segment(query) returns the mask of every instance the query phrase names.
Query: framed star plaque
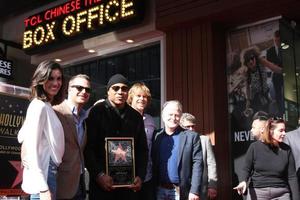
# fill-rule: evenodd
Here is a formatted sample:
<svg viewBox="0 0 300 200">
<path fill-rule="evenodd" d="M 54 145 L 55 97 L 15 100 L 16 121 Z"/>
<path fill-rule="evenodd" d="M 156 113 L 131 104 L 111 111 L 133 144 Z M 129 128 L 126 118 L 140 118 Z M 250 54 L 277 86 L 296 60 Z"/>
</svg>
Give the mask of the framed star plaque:
<svg viewBox="0 0 300 200">
<path fill-rule="evenodd" d="M 106 174 L 113 178 L 113 187 L 125 187 L 130 186 L 133 182 L 135 177 L 134 144 L 134 138 L 130 137 L 105 137 L 106 159 Z"/>
</svg>

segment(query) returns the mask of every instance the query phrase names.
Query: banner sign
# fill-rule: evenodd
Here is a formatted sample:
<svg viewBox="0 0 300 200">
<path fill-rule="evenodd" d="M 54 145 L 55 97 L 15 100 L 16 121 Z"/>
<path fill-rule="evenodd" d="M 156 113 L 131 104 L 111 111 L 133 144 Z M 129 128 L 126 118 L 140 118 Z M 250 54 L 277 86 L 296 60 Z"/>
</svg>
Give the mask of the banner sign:
<svg viewBox="0 0 300 200">
<path fill-rule="evenodd" d="M 12 68 L 13 64 L 12 61 L 11 61 L 4 59 L 0 58 L 0 77 L 7 78 L 7 79 L 11 79 L 12 77 Z"/>
<path fill-rule="evenodd" d="M 279 28 L 279 21 L 273 21 L 265 23 L 251 26 L 245 28 L 232 30 L 227 33 L 227 63 L 229 108 L 231 129 L 231 138 L 233 170 L 233 186 L 238 185 L 238 177 L 244 161 L 244 156 L 249 146 L 255 139 L 251 133 L 252 118 L 255 113 L 259 111 L 263 111 L 273 116 L 283 117 L 284 111 L 284 103 L 283 82 Z M 241 199 L 234 189 L 233 194 L 234 199 Z"/>
<path fill-rule="evenodd" d="M 0 173 L 0 196 L 18 196 L 26 194 L 21 191 L 22 173 L 20 157 L 21 146 L 17 140 L 17 136 L 18 132 L 22 125 L 25 119 L 27 107 L 28 107 L 29 103 L 28 99 L 13 96 L 9 96 L 3 93 L 0 93 L 0 164 L 1 168 Z"/>
<path fill-rule="evenodd" d="M 83 39 L 115 30 L 141 22 L 144 16 L 144 0 L 71 0 L 71 1 L 49 9 L 29 17 L 24 20 L 25 28 L 23 35 L 23 48 L 25 52 L 31 54 L 39 51 L 51 46 L 65 43 L 75 39 Z"/>
</svg>

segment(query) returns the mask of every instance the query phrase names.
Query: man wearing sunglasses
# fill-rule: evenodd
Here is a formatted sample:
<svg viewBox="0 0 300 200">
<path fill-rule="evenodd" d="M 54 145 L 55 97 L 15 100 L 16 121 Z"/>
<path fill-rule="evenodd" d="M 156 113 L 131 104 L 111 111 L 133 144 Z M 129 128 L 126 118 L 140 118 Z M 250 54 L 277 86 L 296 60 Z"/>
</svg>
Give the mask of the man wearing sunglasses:
<svg viewBox="0 0 300 200">
<path fill-rule="evenodd" d="M 140 190 L 146 171 L 148 159 L 148 152 L 146 136 L 144 129 L 144 123 L 142 117 L 139 113 L 126 103 L 128 95 L 128 81 L 122 74 L 116 74 L 109 79 L 107 86 L 107 98 L 105 101 L 95 104 L 93 108 L 91 109 L 87 120 L 88 136 L 87 145 L 85 151 L 85 155 L 86 165 L 90 175 L 89 192 L 89 199 L 94 200 L 114 200 L 125 199 L 132 200 L 137 199 L 137 194 L 136 192 Z M 134 138 L 134 156 L 135 176 L 132 183 L 124 187 L 115 187 L 116 183 L 112 176 L 106 173 L 107 167 L 105 144 L 105 139 L 108 138 Z M 122 176 L 122 172 L 118 171 L 116 173 Z M 114 158 L 118 161 L 120 157 L 116 157 Z M 115 177 L 120 177 L 119 175 L 115 175 Z"/>
<path fill-rule="evenodd" d="M 54 107 L 55 110 L 63 126 L 65 138 L 65 152 L 60 166 L 59 167 L 57 177 L 57 199 L 69 199 L 84 200 L 86 195 L 84 176 L 84 165 L 83 152 L 86 142 L 86 125 L 84 120 L 87 118 L 88 113 L 82 107 L 89 101 L 91 89 L 90 82 L 90 78 L 86 75 L 80 74 L 75 76 L 70 79 L 68 89 L 68 98 L 60 104 Z"/>
</svg>

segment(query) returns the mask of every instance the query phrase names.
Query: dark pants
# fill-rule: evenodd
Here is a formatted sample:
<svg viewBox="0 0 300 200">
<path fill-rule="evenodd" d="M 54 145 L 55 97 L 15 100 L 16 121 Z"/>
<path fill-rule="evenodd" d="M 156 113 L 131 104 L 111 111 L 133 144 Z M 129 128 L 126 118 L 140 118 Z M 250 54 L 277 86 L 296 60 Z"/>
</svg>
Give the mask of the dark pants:
<svg viewBox="0 0 300 200">
<path fill-rule="evenodd" d="M 79 184 L 78 189 L 74 197 L 70 199 L 56 199 L 59 200 L 85 200 L 86 198 L 86 193 L 85 180 L 85 176 L 86 175 L 82 174 L 81 173 L 80 180 Z"/>
<path fill-rule="evenodd" d="M 125 200 L 123 199 L 130 200 L 138 200 L 137 192 L 133 192 L 133 190 L 126 188 L 117 188 L 110 192 L 105 191 L 97 185 L 96 185 L 95 181 L 90 180 L 89 189 L 89 200 Z"/>
<path fill-rule="evenodd" d="M 141 200 L 154 200 L 155 198 L 155 191 L 153 183 L 153 181 L 151 180 L 148 181 L 143 183 L 142 186 L 141 190 L 142 191 L 138 192 L 138 199 Z"/>
</svg>

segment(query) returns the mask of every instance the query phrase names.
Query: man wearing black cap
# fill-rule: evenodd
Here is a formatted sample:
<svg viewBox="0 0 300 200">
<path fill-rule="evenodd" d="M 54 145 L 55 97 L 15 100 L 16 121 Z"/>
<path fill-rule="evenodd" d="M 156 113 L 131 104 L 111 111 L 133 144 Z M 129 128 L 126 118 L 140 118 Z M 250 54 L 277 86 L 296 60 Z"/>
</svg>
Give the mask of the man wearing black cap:
<svg viewBox="0 0 300 200">
<path fill-rule="evenodd" d="M 86 166 L 90 174 L 89 193 L 89 199 L 113 200 L 124 199 L 137 199 L 136 192 L 140 190 L 146 171 L 148 157 L 148 153 L 146 137 L 143 120 L 140 114 L 132 108 L 126 102 L 128 94 L 128 80 L 120 74 L 116 74 L 109 79 L 107 86 L 107 93 L 108 97 L 105 101 L 98 103 L 91 109 L 87 121 L 87 143 L 85 151 L 85 156 Z M 112 177 L 106 174 L 107 166 L 105 146 L 105 138 L 117 138 L 115 137 L 128 138 L 134 138 L 135 177 L 133 182 L 130 186 L 122 187 L 114 187 L 114 182 Z"/>
</svg>

